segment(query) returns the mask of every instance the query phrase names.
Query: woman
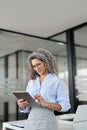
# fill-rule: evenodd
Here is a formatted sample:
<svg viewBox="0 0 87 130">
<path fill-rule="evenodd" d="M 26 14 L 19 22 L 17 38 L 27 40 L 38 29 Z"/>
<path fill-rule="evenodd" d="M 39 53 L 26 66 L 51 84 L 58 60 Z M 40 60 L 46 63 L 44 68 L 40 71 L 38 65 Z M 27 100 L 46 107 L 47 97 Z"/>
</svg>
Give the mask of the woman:
<svg viewBox="0 0 87 130">
<path fill-rule="evenodd" d="M 58 128 L 56 118 L 54 114 L 54 110 L 62 112 L 65 112 L 69 110 L 70 109 L 69 96 L 68 89 L 66 85 L 63 80 L 60 79 L 57 75 L 57 65 L 53 56 L 48 50 L 43 49 L 39 49 L 31 54 L 30 54 L 27 61 L 28 61 L 29 69 L 30 79 L 27 86 L 26 91 L 38 102 L 38 106 L 37 107 L 33 106 L 31 107 L 29 106 L 29 102 L 25 101 L 23 101 L 23 99 L 18 100 L 18 104 L 21 112 L 28 112 L 30 113 L 25 125 L 25 130 L 58 130 Z"/>
</svg>

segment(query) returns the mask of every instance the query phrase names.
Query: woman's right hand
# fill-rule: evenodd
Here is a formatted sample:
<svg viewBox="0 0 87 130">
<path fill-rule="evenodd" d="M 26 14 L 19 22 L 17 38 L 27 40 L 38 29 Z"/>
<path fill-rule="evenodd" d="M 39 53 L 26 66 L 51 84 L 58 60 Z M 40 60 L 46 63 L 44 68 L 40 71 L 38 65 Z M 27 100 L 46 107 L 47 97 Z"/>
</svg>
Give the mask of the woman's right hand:
<svg viewBox="0 0 87 130">
<path fill-rule="evenodd" d="M 22 109 L 27 108 L 25 107 L 29 106 L 29 102 L 27 101 L 22 100 L 24 99 L 19 99 L 17 102 L 18 106 Z"/>
</svg>

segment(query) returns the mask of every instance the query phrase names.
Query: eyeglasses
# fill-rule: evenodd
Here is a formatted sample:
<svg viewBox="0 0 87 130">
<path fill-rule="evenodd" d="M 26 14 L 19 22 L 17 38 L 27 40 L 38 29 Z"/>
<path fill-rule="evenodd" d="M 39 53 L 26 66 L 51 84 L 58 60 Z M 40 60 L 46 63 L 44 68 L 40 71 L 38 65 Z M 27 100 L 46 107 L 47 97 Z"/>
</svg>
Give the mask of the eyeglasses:
<svg viewBox="0 0 87 130">
<path fill-rule="evenodd" d="M 32 66 L 34 69 L 41 66 L 42 62 L 38 63 L 36 65 L 32 65 Z"/>
</svg>

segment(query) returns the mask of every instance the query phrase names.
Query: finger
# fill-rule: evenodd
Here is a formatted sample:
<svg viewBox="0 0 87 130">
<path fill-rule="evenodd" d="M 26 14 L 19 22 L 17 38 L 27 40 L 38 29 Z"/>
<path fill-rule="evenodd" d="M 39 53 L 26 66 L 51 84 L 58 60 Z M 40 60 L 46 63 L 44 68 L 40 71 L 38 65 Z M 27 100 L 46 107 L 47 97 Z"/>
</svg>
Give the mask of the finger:
<svg viewBox="0 0 87 130">
<path fill-rule="evenodd" d="M 20 99 L 17 101 L 18 103 L 23 102 L 23 99 Z"/>
<path fill-rule="evenodd" d="M 29 102 L 27 101 L 23 101 L 25 102 L 20 102 L 19 105 L 20 107 L 24 107 L 29 106 Z"/>
<path fill-rule="evenodd" d="M 39 94 L 37 94 L 33 97 L 36 99 L 42 95 Z"/>
</svg>

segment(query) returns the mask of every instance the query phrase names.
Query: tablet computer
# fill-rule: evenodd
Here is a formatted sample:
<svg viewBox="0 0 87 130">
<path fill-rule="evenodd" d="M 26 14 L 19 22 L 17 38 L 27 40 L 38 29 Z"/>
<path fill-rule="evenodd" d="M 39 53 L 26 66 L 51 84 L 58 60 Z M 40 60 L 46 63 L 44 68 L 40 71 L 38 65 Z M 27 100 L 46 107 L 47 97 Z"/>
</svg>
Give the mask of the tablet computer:
<svg viewBox="0 0 87 130">
<path fill-rule="evenodd" d="M 16 97 L 18 99 L 22 99 L 29 102 L 30 104 L 30 106 L 37 106 L 38 104 L 32 97 L 28 92 L 24 91 L 12 91 L 12 92 Z"/>
</svg>

